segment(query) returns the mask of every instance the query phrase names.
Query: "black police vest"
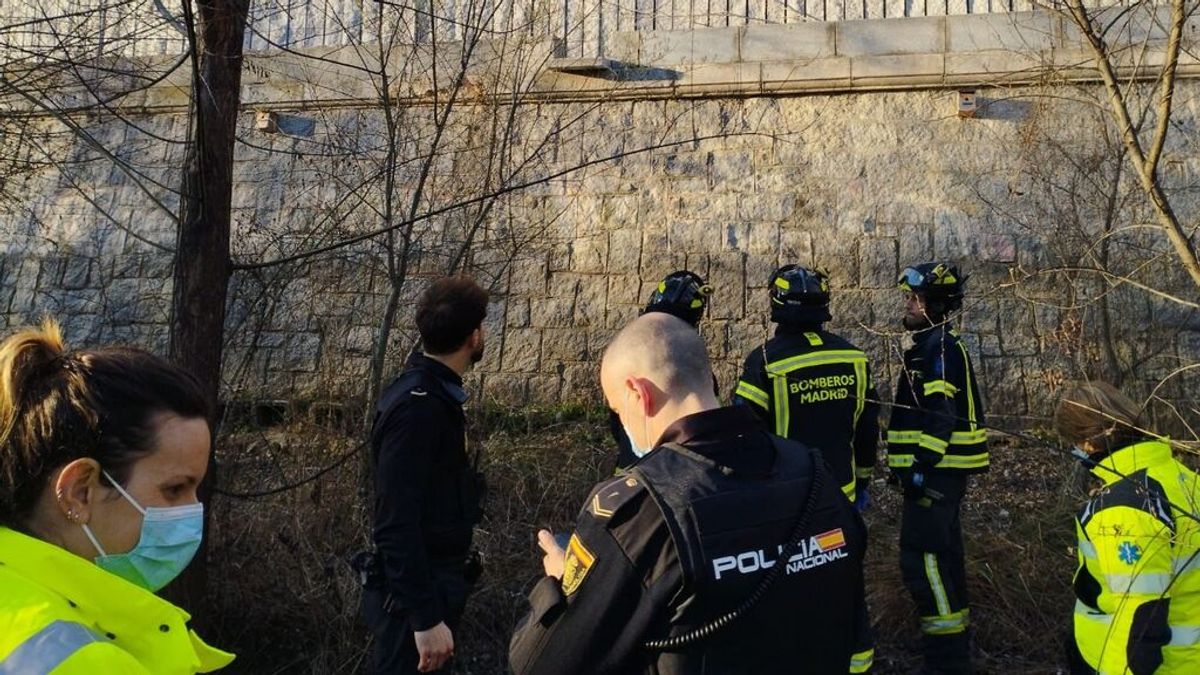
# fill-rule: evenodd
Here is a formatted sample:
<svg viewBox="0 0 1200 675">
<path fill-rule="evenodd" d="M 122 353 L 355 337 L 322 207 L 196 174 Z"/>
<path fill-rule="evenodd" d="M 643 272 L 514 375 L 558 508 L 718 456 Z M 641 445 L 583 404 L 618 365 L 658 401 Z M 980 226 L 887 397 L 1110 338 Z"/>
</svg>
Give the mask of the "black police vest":
<svg viewBox="0 0 1200 675">
<path fill-rule="evenodd" d="M 773 566 L 785 566 L 761 600 L 733 624 L 691 644 L 658 653 L 655 665 L 659 673 L 847 673 L 853 640 L 865 538 L 860 526 L 823 462 L 808 447 L 774 438 L 776 459 L 770 475 L 742 475 L 717 466 L 713 461 L 676 444 L 662 447 L 634 467 L 668 524 L 684 570 L 684 590 L 672 605 L 669 634 L 650 639 L 682 636 L 741 606 Z M 819 488 L 796 552 L 785 560 L 781 557 L 820 473 Z"/>
<path fill-rule="evenodd" d="M 473 527 L 483 519 L 483 506 L 487 490 L 485 478 L 478 470 L 477 458 L 473 461 L 466 452 L 465 416 L 461 408 L 466 394 L 453 383 L 446 382 L 419 368 L 409 368 L 394 379 L 382 394 L 376 408 L 374 428 L 396 407 L 410 404 L 413 390 L 419 389 L 438 401 L 452 421 L 452 428 L 444 428 L 436 435 L 440 440 L 439 447 L 432 449 L 435 454 L 423 507 L 423 534 L 428 554 L 433 558 L 461 559 L 471 546 Z M 375 452 L 379 452 L 378 441 L 372 438 Z"/>
</svg>

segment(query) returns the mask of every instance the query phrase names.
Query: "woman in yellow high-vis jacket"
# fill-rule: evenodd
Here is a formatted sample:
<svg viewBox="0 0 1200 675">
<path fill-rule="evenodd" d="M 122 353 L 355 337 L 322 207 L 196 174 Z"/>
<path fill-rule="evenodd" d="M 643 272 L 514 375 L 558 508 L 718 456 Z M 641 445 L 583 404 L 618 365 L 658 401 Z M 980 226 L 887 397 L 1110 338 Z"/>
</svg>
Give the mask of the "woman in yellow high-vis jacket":
<svg viewBox="0 0 1200 675">
<path fill-rule="evenodd" d="M 1110 385 L 1098 382 L 1080 385 L 1060 402 L 1055 420 L 1060 436 L 1076 447 L 1076 452 L 1103 485 L 1091 498 L 1077 518 L 1079 567 L 1075 576 L 1074 650 L 1070 654 L 1072 673 L 1189 675 L 1200 673 L 1200 520 L 1200 477 L 1173 458 L 1170 443 L 1140 429 L 1141 407 Z"/>
<path fill-rule="evenodd" d="M 46 320 L 39 329 L 22 330 L 0 344 L 0 675 L 166 674 L 208 672 L 225 667 L 234 657 L 208 646 L 187 628 L 188 613 L 154 595 L 185 568 L 200 545 L 204 515 L 196 490 L 206 470 L 210 450 L 209 407 L 195 379 L 157 356 L 132 348 L 109 348 L 71 352 L 66 349 L 56 324 Z"/>
</svg>

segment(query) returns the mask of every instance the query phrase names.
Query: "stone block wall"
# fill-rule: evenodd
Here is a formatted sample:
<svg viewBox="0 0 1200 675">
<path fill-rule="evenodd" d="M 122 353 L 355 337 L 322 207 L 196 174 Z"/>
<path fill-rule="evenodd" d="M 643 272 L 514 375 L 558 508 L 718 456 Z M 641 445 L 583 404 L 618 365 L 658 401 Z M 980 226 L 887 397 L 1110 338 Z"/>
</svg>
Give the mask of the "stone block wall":
<svg viewBox="0 0 1200 675">
<path fill-rule="evenodd" d="M 1095 89 L 1071 89 L 1084 100 L 1070 101 L 1057 88 L 985 89 L 981 113 L 974 120 L 956 117 L 956 92 L 937 90 L 796 96 L 539 102 L 522 105 L 513 153 L 536 152 L 520 180 L 552 177 L 496 200 L 462 263 L 495 292 L 487 328 L 489 350 L 472 379 L 483 399 L 507 404 L 598 401 L 598 361 L 608 341 L 642 306 L 662 275 L 686 267 L 706 277 L 716 290 L 703 330 L 721 387 L 731 390 L 745 354 L 770 336 L 766 284 L 775 267 L 792 262 L 828 268 L 834 285 L 833 328 L 867 350 L 885 396 L 907 343 L 899 325 L 903 299 L 893 284 L 902 266 L 936 258 L 954 261 L 972 276 L 962 323 L 991 411 L 1009 425 L 1043 424 L 1061 385 L 1120 366 L 1141 393 L 1179 367 L 1200 361 L 1200 323 L 1196 313 L 1096 275 L 1069 273 L 1097 241 L 1103 208 L 1094 183 L 1103 184 L 1113 165 Z M 0 206 L 0 328 L 10 329 L 48 313 L 61 318 L 75 343 L 133 342 L 163 349 L 170 315 L 170 292 L 173 194 L 145 180 L 150 175 L 169 186 L 181 161 L 180 146 L 155 142 L 153 136 L 180 138 L 186 123 L 180 112 L 139 113 L 135 130 L 117 120 L 96 120 L 90 129 L 100 143 L 123 149 L 139 168 L 137 177 L 118 171 L 66 140 L 60 147 L 77 161 L 37 172 L 25 181 L 25 200 Z M 229 397 L 361 400 L 389 291 L 383 250 L 378 239 L 299 263 L 236 273 L 230 290 L 225 387 Z M 357 210 L 341 210 L 349 185 L 370 183 L 379 157 L 328 150 L 372 145 L 383 123 L 368 104 L 310 108 L 281 111 L 303 133 L 266 135 L 254 130 L 248 110 L 237 153 L 235 258 L 244 263 L 267 260 L 380 226 L 369 199 Z M 477 212 L 463 209 L 421 223 L 388 352 L 388 371 L 397 369 L 414 340 L 411 311 L 426 281 L 449 269 Z M 478 110 L 468 109 L 452 124 L 461 141 L 438 159 L 428 191 L 429 208 L 452 202 L 478 184 Z M 1130 269 L 1159 288 L 1195 298 L 1162 238 L 1148 234 L 1111 237 L 1113 265 Z M 1172 135 L 1166 173 L 1178 211 L 1191 221 L 1197 212 L 1195 135 Z M 1184 80 L 1175 98 L 1179 129 L 1193 129 L 1200 118 L 1197 81 Z M 1127 196 L 1114 221 L 1120 225 L 1147 221 L 1127 172 L 1112 187 Z M 1176 375 L 1158 393 L 1182 401 L 1195 381 Z M 740 49 L 778 38 L 746 29 Z"/>
</svg>

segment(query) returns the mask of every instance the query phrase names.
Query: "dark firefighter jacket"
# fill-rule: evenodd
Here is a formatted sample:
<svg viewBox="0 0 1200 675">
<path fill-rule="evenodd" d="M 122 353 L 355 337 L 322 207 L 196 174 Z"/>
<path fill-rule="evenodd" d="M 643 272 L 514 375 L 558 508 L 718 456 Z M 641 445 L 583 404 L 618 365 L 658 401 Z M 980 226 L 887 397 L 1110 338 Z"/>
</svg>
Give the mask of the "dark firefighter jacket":
<svg viewBox="0 0 1200 675">
<path fill-rule="evenodd" d="M 482 482 L 466 452 L 464 416 L 462 406 L 467 397 L 460 377 L 450 368 L 419 353 L 411 358 L 406 369 L 386 388 L 380 399 L 371 436 L 375 488 L 374 541 L 383 566 L 385 587 L 397 609 L 409 616 L 413 631 L 425 630 L 444 620 L 444 610 L 430 571 L 441 564 L 460 565 L 470 551 L 474 524 L 481 518 Z"/>
<path fill-rule="evenodd" d="M 914 334 L 914 345 L 904 353 L 904 369 L 899 376 L 887 435 L 888 447 L 888 465 L 893 469 L 906 469 L 916 464 L 923 467 L 972 473 L 987 471 L 989 460 L 984 413 L 975 372 L 965 346 L 955 331 L 940 326 Z"/>
<path fill-rule="evenodd" d="M 776 434 L 820 450 L 832 469 L 839 486 L 849 499 L 854 500 L 857 479 L 869 480 L 875 464 L 879 436 L 878 403 L 866 355 L 845 339 L 816 327 L 796 328 L 780 324 L 773 338 L 747 356 L 741 377 L 734 393 L 735 401 L 748 403 L 765 425 Z"/>
<path fill-rule="evenodd" d="M 665 431 L 659 446 L 640 460 L 629 473 L 599 485 L 587 500 L 569 542 L 563 579 L 543 578 L 530 593 L 531 610 L 514 635 L 509 656 L 516 675 L 612 673 L 712 674 L 845 673 L 849 670 L 863 595 L 862 558 L 865 547 L 865 529 L 814 450 L 762 432 L 749 410 L 740 406 L 687 415 Z M 735 622 L 700 642 L 664 650 L 645 649 L 645 641 L 681 636 L 735 609 L 750 597 L 770 569 L 780 566 L 778 577 L 756 606 Z M 795 554 L 784 560 L 779 556 L 805 510 L 810 509 Z"/>
</svg>

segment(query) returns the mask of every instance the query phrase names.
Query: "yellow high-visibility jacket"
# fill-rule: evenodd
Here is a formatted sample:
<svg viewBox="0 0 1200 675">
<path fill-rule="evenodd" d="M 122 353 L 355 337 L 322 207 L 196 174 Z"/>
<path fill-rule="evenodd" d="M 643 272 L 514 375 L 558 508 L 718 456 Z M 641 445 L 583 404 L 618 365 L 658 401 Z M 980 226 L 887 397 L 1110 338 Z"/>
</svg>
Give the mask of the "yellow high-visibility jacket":
<svg viewBox="0 0 1200 675">
<path fill-rule="evenodd" d="M 1074 635 L 1080 654 L 1091 667 L 1104 675 L 1155 673 L 1164 675 L 1200 673 L 1200 523 L 1185 512 L 1200 518 L 1200 477 L 1173 459 L 1168 442 L 1149 441 L 1127 446 L 1102 459 L 1091 471 L 1106 484 L 1086 505 L 1077 520 L 1079 566 L 1074 579 L 1075 594 Z"/>
<path fill-rule="evenodd" d="M 111 672 L 120 675 L 164 675 L 215 671 L 229 664 L 234 656 L 208 646 L 185 625 L 191 616 L 180 608 L 62 548 L 0 526 L 0 675 L 92 675 Z"/>
</svg>

